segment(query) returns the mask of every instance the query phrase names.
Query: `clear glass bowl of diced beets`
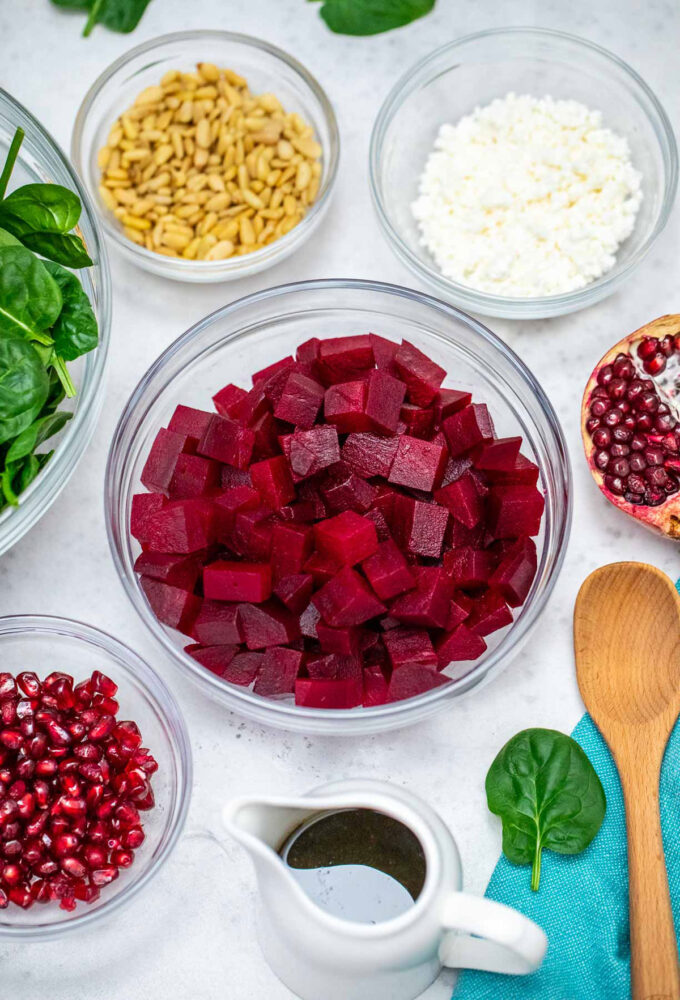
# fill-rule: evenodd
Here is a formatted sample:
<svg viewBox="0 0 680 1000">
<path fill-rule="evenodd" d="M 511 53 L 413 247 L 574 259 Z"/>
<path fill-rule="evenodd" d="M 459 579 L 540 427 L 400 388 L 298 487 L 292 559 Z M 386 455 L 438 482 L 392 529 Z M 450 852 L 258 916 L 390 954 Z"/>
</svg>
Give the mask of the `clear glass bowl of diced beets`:
<svg viewBox="0 0 680 1000">
<path fill-rule="evenodd" d="M 512 351 L 480 323 L 430 296 L 394 286 L 355 280 L 325 280 L 289 285 L 248 296 L 210 315 L 177 340 L 157 361 L 133 392 L 117 427 L 107 466 L 106 501 L 110 545 L 124 586 L 140 616 L 186 675 L 229 708 L 266 724 L 314 732 L 371 732 L 411 723 L 450 703 L 507 664 L 538 619 L 560 569 L 570 525 L 570 472 L 563 435 L 553 409 L 537 382 Z"/>
<path fill-rule="evenodd" d="M 39 616 L 0 617 L 0 940 L 44 940 L 87 927 L 133 899 L 159 870 L 181 834 L 189 802 L 192 766 L 188 735 L 178 706 L 162 679 L 129 648 L 101 631 L 78 622 Z"/>
</svg>

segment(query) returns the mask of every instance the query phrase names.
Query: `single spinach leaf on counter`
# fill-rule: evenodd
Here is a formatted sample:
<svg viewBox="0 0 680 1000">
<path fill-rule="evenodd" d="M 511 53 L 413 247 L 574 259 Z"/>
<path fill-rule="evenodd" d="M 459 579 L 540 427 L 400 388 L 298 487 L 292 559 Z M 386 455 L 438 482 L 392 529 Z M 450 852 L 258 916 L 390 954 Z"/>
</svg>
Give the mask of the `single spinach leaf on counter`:
<svg viewBox="0 0 680 1000">
<path fill-rule="evenodd" d="M 520 865 L 532 864 L 531 888 L 536 891 L 539 887 L 542 849 L 548 849 L 561 854 L 576 854 L 585 849 L 598 832 L 605 816 L 606 802 L 605 794 L 596 772 L 582 748 L 570 737 L 557 731 L 542 729 L 528 729 L 517 734 L 501 750 L 492 764 L 486 779 L 486 792 L 489 810 L 501 817 L 503 826 L 503 851 L 510 862 Z"/>
<path fill-rule="evenodd" d="M 51 0 L 58 7 L 89 11 L 89 16 L 83 34 L 87 37 L 98 22 L 111 30 L 123 33 L 128 33 L 134 30 L 138 24 L 151 0 Z"/>
<path fill-rule="evenodd" d="M 50 437 L 59 432 L 72 417 L 72 413 L 68 411 L 61 411 L 43 416 L 35 421 L 13 440 L 5 457 L 5 461 L 9 464 L 23 459 L 32 454 L 38 446 Z"/>
<path fill-rule="evenodd" d="M 50 379 L 38 354 L 30 343 L 19 335 L 10 333 L 0 336 L 0 444 L 12 439 L 33 423 L 40 413 L 50 393 Z"/>
<path fill-rule="evenodd" d="M 435 5 L 436 0 L 324 0 L 321 15 L 329 28 L 336 33 L 358 36 L 372 35 L 401 27 L 431 12 Z"/>
<path fill-rule="evenodd" d="M 62 297 L 59 287 L 38 257 L 24 246 L 0 246 L 0 333 L 21 333 L 26 339 L 33 339 L 43 344 L 52 344 L 52 337 L 46 332 L 56 322 L 62 307 Z"/>
<path fill-rule="evenodd" d="M 63 302 L 62 309 L 51 332 L 54 342 L 54 349 L 65 361 L 72 361 L 97 347 L 98 343 L 98 325 L 89 300 L 78 279 L 63 267 L 51 261 L 45 261 L 44 265 L 59 286 Z"/>
<path fill-rule="evenodd" d="M 68 233 L 77 225 L 81 212 L 81 204 L 77 194 L 60 185 L 51 183 L 31 183 L 15 189 L 0 204 L 0 221 L 2 225 L 20 239 L 27 232 Z"/>
<path fill-rule="evenodd" d="M 82 239 L 75 234 L 60 234 L 45 232 L 33 232 L 25 234 L 22 238 L 23 244 L 35 252 L 66 267 L 79 268 L 92 266 L 93 263 L 86 250 Z"/>
</svg>

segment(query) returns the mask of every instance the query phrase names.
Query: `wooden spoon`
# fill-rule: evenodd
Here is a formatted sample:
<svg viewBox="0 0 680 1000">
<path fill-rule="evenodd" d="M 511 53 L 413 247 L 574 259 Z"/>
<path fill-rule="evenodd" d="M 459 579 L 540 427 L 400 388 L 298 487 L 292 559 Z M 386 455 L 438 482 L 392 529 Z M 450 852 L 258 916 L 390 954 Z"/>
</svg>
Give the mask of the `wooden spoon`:
<svg viewBox="0 0 680 1000">
<path fill-rule="evenodd" d="M 578 683 L 584 702 L 615 757 L 623 789 L 627 824 L 630 904 L 632 997 L 636 1000 L 680 1000 L 680 974 L 660 824 L 659 783 L 663 753 L 680 710 L 680 598 L 671 580 L 659 570 L 645 563 L 624 562 L 607 565 L 593 572 L 584 582 L 577 597 L 574 615 L 574 639 Z"/>
</svg>

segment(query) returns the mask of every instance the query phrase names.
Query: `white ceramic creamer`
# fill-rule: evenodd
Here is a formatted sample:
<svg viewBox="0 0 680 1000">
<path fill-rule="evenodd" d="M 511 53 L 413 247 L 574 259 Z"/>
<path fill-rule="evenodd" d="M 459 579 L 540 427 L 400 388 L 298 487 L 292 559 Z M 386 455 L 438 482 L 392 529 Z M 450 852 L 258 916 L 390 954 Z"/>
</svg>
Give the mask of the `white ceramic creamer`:
<svg viewBox="0 0 680 1000">
<path fill-rule="evenodd" d="M 436 812 L 410 792 L 379 781 L 347 780 L 320 787 L 299 798 L 240 798 L 226 805 L 222 816 L 228 832 L 245 847 L 254 862 L 261 896 L 260 919 L 260 943 L 268 964 L 287 987 L 303 1000 L 414 1000 L 434 981 L 442 967 L 472 968 L 511 974 L 533 973 L 541 964 L 548 944 L 543 930 L 519 912 L 496 902 L 463 893 L 461 861 L 455 840 Z M 408 827 L 420 841 L 426 860 L 425 884 L 412 907 L 398 917 L 375 924 L 357 923 L 329 914 L 312 901 L 277 854 L 283 843 L 300 825 L 317 816 L 347 809 L 370 809 L 390 816 Z"/>
</svg>

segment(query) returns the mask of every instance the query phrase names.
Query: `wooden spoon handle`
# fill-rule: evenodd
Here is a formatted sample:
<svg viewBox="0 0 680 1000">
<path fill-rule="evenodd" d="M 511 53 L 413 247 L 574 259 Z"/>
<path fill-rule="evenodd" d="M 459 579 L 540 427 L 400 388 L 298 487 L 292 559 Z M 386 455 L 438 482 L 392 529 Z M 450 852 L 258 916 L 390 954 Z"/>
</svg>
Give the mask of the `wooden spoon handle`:
<svg viewBox="0 0 680 1000">
<path fill-rule="evenodd" d="M 624 791 L 628 837 L 632 1000 L 680 1000 L 680 972 L 661 830 L 658 792 L 659 768 L 647 775 L 640 773 L 640 758 L 636 772 L 628 768 L 624 769 L 632 777 L 624 781 Z"/>
</svg>

